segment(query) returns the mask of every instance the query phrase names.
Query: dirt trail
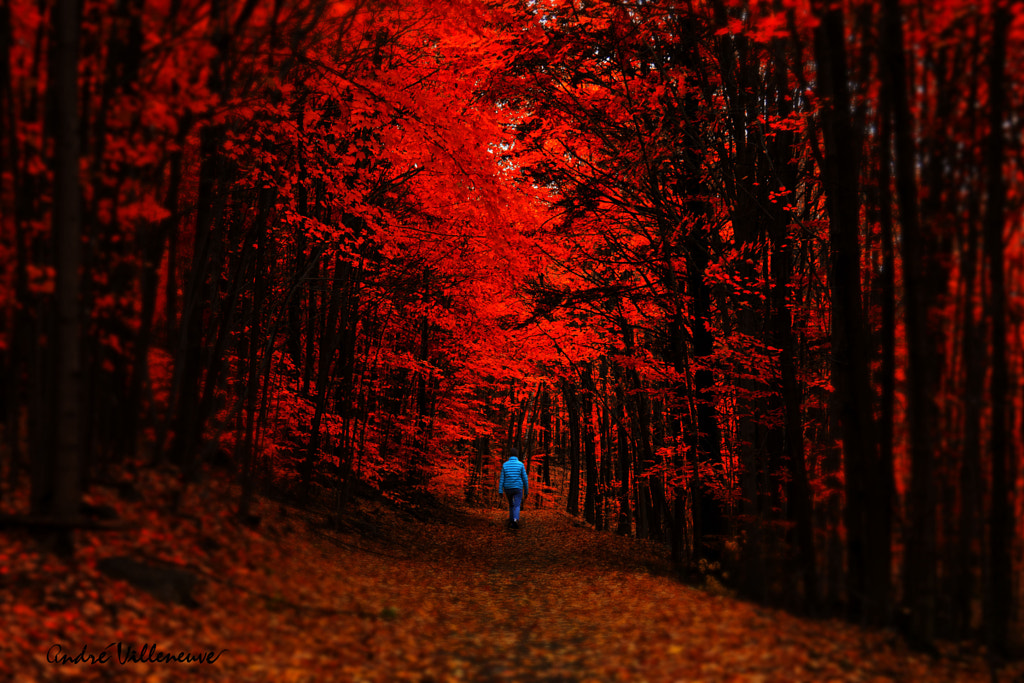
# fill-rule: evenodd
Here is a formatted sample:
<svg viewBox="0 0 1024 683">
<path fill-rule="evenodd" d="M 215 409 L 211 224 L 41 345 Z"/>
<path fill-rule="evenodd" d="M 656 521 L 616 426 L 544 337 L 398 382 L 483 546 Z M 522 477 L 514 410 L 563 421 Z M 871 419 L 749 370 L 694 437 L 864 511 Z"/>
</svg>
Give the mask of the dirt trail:
<svg viewBox="0 0 1024 683">
<path fill-rule="evenodd" d="M 451 601 L 438 612 L 449 644 L 444 653 L 463 663 L 469 680 L 518 681 L 641 680 L 641 668 L 635 643 L 623 641 L 623 635 L 630 639 L 645 617 L 633 607 L 627 609 L 628 595 L 649 578 L 649 568 L 667 569 L 655 553 L 643 550 L 641 545 L 575 528 L 566 518 L 550 510 L 524 511 L 522 528 L 514 532 L 503 529 L 501 513 L 491 512 L 472 514 L 428 540 L 431 563 L 437 562 L 439 580 Z"/>
<path fill-rule="evenodd" d="M 170 604 L 95 572 L 96 559 L 111 552 L 112 534 L 86 541 L 74 568 L 50 562 L 20 563 L 7 577 L 11 602 L 0 617 L 0 679 L 28 683 L 39 681 L 237 681 L 278 683 L 367 682 L 581 683 L 905 681 L 990 681 L 984 662 L 978 657 L 935 660 L 908 651 L 894 634 L 865 631 L 837 621 L 812 621 L 682 585 L 670 576 L 663 548 L 592 530 L 553 510 L 525 509 L 520 531 L 505 530 L 502 510 L 439 511 L 426 523 L 382 504 L 363 504 L 344 533 L 325 531 L 315 518 L 260 500 L 261 526 L 251 530 L 228 521 L 231 497 L 225 496 L 220 528 L 204 522 L 204 532 L 170 517 L 145 517 L 149 538 L 126 532 L 117 553 L 173 551 L 204 579 L 194 596 L 199 607 Z M 97 653 L 111 643 L 154 644 L 161 653 L 222 651 L 215 664 L 118 663 L 53 665 L 45 654 L 55 642 L 69 652 Z M 1008 683 L 1022 669 L 1000 677 Z"/>
<path fill-rule="evenodd" d="M 421 680 L 586 682 L 623 681 L 987 681 L 983 662 L 935 662 L 906 650 L 892 634 L 866 632 L 840 622 L 811 621 L 682 585 L 668 576 L 663 550 L 631 540 L 592 531 L 551 510 L 525 510 L 522 530 L 505 531 L 500 511 L 474 511 L 427 528 L 411 528 L 403 546 L 417 549 L 410 557 L 433 594 L 428 613 L 436 620 L 426 629 L 425 658 L 430 662 Z"/>
</svg>

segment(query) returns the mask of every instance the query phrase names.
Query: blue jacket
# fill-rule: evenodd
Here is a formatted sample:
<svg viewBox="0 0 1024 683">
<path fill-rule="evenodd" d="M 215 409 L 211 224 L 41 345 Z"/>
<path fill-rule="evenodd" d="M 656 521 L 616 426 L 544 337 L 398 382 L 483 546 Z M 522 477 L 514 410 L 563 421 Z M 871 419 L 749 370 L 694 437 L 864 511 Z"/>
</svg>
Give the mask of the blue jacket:
<svg viewBox="0 0 1024 683">
<path fill-rule="evenodd" d="M 503 493 L 507 489 L 522 489 L 524 496 L 528 493 L 528 478 L 525 466 L 516 456 L 511 456 L 503 465 L 499 485 L 499 494 Z"/>
</svg>

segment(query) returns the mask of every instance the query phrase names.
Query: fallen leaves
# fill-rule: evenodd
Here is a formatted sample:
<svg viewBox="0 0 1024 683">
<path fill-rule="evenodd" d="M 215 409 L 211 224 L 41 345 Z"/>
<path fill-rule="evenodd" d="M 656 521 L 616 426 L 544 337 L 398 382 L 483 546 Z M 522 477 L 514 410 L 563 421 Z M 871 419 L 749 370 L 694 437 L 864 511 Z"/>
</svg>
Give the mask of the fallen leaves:
<svg viewBox="0 0 1024 683">
<path fill-rule="evenodd" d="M 441 520 L 427 525 L 379 504 L 364 503 L 360 518 L 372 521 L 372 534 L 333 534 L 293 523 L 296 514 L 263 501 L 258 511 L 264 521 L 259 531 L 232 525 L 226 507 L 200 525 L 219 540 L 204 553 L 198 536 L 177 536 L 172 554 L 189 556 L 204 578 L 195 595 L 199 609 L 167 604 L 127 584 L 107 580 L 95 570 L 95 555 L 119 552 L 130 539 L 83 544 L 85 563 L 71 568 L 34 555 L 23 539 L 9 550 L 9 593 L 0 626 L 9 637 L 0 642 L 0 677 L 21 681 L 99 681 L 124 675 L 134 680 L 265 681 L 423 681 L 561 681 L 607 683 L 622 681 L 735 681 L 773 683 L 777 681 L 989 681 L 981 657 L 933 660 L 909 651 L 892 634 L 866 631 L 838 621 L 810 621 L 680 584 L 670 577 L 663 550 L 656 545 L 584 529 L 554 510 L 527 510 L 521 531 L 507 532 L 498 510 L 443 512 Z M 166 653 L 225 651 L 213 664 L 154 663 L 56 664 L 46 659 L 47 648 L 58 642 L 66 652 L 97 652 L 118 641 L 137 649 L 147 642 Z M 148 520 L 153 536 L 170 537 L 182 526 L 170 516 L 123 509 L 122 514 Z"/>
</svg>

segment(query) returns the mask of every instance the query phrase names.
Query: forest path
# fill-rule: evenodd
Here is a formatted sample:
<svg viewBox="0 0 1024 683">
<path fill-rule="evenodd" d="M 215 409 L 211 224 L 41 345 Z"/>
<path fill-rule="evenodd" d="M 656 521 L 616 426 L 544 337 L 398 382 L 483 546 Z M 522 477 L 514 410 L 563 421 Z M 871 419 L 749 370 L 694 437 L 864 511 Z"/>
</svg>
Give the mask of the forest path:
<svg viewBox="0 0 1024 683">
<path fill-rule="evenodd" d="M 410 567 L 422 579 L 411 595 L 394 594 L 396 622 L 405 614 L 422 625 L 412 656 L 426 666 L 406 674 L 414 680 L 432 681 L 529 682 L 567 683 L 626 681 L 984 681 L 989 679 L 982 662 L 934 661 L 906 649 L 891 633 L 871 633 L 837 621 L 812 621 L 680 584 L 669 577 L 664 548 L 592 530 L 556 511 L 526 509 L 518 532 L 505 530 L 503 510 L 463 511 L 429 525 L 410 524 L 389 541 L 405 551 Z M 373 673 L 363 668 L 362 675 L 372 680 Z"/>
<path fill-rule="evenodd" d="M 526 508 L 520 531 L 504 529 L 504 510 L 433 510 L 424 522 L 383 503 L 360 502 L 340 532 L 324 530 L 321 518 L 265 500 L 257 501 L 258 528 L 240 527 L 231 515 L 234 497 L 226 492 L 206 502 L 211 508 L 203 518 L 159 514 L 142 502 L 121 508 L 126 524 L 123 531 L 85 532 L 75 565 L 30 555 L 31 543 L 15 539 L 9 555 L 27 558 L 1 569 L 10 598 L 0 618 L 0 680 L 27 683 L 42 681 L 244 681 L 253 683 L 418 682 L 526 683 L 914 681 L 990 681 L 984 660 L 975 655 L 934 659 L 909 651 L 893 633 L 867 631 L 838 621 L 812 621 L 678 583 L 669 573 L 663 547 L 594 530 L 555 510 Z M 172 603 L 99 573 L 96 561 L 118 553 L 187 567 L 201 578 L 192 607 Z M 118 643 L 138 649 L 147 644 L 164 654 L 220 652 L 214 663 L 195 663 L 47 661 L 55 644 L 64 653 L 114 657 Z M 999 678 L 1008 682 L 1024 671 L 1019 665 Z"/>
<path fill-rule="evenodd" d="M 636 601 L 630 597 L 649 577 L 648 568 L 668 569 L 657 549 L 606 534 L 596 534 L 573 524 L 570 519 L 552 510 L 526 510 L 522 516 L 523 527 L 511 532 L 504 527 L 504 511 L 474 511 L 423 542 L 424 559 L 439 571 L 435 580 L 448 599 L 437 616 L 448 643 L 444 653 L 467 673 L 469 681 L 568 681 L 647 680 L 642 661 L 652 653 L 642 653 L 643 629 L 655 623 L 649 609 L 653 604 L 647 599 Z"/>
</svg>

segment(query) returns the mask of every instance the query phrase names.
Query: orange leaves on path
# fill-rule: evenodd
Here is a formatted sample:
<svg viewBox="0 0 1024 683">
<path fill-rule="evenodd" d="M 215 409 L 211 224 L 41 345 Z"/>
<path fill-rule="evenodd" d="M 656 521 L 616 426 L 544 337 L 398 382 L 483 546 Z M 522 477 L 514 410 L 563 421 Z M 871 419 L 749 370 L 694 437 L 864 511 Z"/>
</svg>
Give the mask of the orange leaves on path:
<svg viewBox="0 0 1024 683">
<path fill-rule="evenodd" d="M 12 590 L 0 626 L 10 636 L 0 641 L 0 675 L 16 681 L 184 680 L 217 681 L 587 681 L 988 681 L 988 674 L 980 657 L 934 660 L 909 652 L 893 634 L 864 631 L 838 622 L 810 621 L 683 585 L 671 578 L 663 550 L 654 545 L 591 531 L 554 510 L 526 509 L 520 531 L 505 531 L 501 511 L 435 511 L 440 519 L 425 523 L 381 505 L 365 503 L 353 519 L 363 534 L 326 532 L 279 505 L 262 502 L 263 524 L 255 531 L 205 519 L 202 528 L 215 531 L 216 539 L 193 533 L 189 566 L 199 574 L 198 609 L 165 604 L 148 594 L 96 573 L 96 554 L 107 555 L 93 543 L 73 570 L 26 554 L 28 546 L 16 543 L 14 554 L 4 556 L 4 574 Z M 225 651 L 213 664 L 118 663 L 116 642 L 138 649 L 148 643 L 165 653 Z M 47 651 L 56 643 L 72 658 L 83 651 L 96 656 L 107 646 L 110 660 L 103 664 L 47 662 Z M 171 530 L 181 523 L 148 517 L 154 532 L 187 547 L 190 539 Z"/>
</svg>

